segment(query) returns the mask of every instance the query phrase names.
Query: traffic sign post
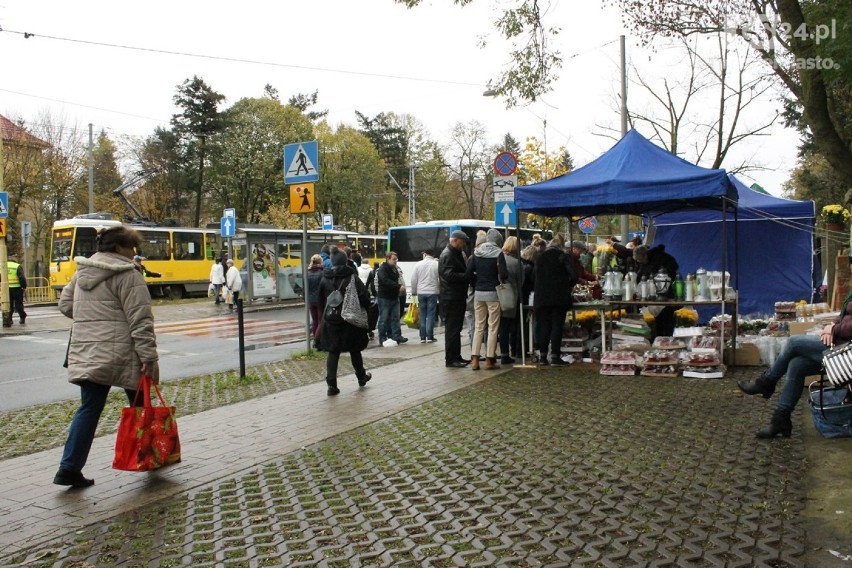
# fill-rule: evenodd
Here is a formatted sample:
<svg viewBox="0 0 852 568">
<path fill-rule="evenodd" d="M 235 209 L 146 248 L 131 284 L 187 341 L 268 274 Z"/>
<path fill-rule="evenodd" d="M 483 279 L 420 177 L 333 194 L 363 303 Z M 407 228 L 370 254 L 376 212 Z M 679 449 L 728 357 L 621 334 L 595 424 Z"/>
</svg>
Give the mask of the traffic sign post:
<svg viewBox="0 0 852 568">
<path fill-rule="evenodd" d="M 495 202 L 495 225 L 510 227 L 517 224 L 517 216 L 514 202 Z"/>
<path fill-rule="evenodd" d="M 220 221 L 220 232 L 222 237 L 228 238 L 232 238 L 235 236 L 236 224 L 235 219 L 231 217 L 222 217 Z"/>
<path fill-rule="evenodd" d="M 500 153 L 495 157 L 493 165 L 495 173 L 500 176 L 510 176 L 516 173 L 518 162 L 517 157 L 511 152 L 505 151 Z"/>
<path fill-rule="evenodd" d="M 8 216 L 8 192 L 0 192 L 0 271 L 4 276 L 0 282 L 0 311 L 2 311 L 2 327 L 11 327 L 12 323 L 12 319 L 11 306 L 9 296 L 8 279 L 4 277 L 7 273 L 6 220 Z M 0 143 L 0 159 L 2 159 L 2 143 Z M 0 175 L 0 187 L 2 187 L 2 175 Z"/>
<path fill-rule="evenodd" d="M 286 184 L 293 184 L 318 181 L 319 177 L 318 160 L 318 141 L 310 141 L 284 145 L 284 179 Z"/>
</svg>

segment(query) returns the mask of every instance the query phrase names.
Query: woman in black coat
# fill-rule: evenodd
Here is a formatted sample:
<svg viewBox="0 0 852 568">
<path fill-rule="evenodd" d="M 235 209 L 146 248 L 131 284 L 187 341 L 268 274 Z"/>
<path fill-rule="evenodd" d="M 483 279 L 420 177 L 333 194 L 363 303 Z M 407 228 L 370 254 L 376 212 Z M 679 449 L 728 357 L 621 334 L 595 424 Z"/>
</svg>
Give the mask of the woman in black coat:
<svg viewBox="0 0 852 568">
<path fill-rule="evenodd" d="M 327 395 L 332 396 L 340 393 L 337 383 L 337 372 L 339 359 L 341 352 L 349 352 L 359 385 L 363 387 L 371 378 L 371 374 L 365 370 L 361 353 L 369 342 L 367 330 L 359 328 L 346 322 L 332 322 L 323 318 L 321 330 L 322 347 L 328 351 L 326 382 L 328 386 Z M 335 289 L 345 294 L 350 282 L 353 277 L 358 296 L 359 304 L 366 309 L 370 306 L 370 296 L 365 286 L 360 280 L 355 269 L 348 265 L 346 254 L 334 248 L 331 255 L 332 266 L 324 270 L 319 292 L 320 313 L 324 314 L 328 297 Z"/>
</svg>

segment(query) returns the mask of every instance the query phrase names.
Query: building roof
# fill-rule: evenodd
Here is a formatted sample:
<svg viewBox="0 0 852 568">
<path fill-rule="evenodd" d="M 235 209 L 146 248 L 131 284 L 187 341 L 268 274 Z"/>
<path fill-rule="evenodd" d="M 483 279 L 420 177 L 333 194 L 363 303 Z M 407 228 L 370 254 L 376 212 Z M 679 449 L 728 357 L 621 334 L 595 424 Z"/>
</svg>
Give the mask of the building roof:
<svg viewBox="0 0 852 568">
<path fill-rule="evenodd" d="M 12 122 L 4 116 L 0 115 L 0 132 L 2 132 L 2 139 L 3 143 L 11 145 L 27 146 L 37 148 L 48 148 L 50 144 L 32 135 L 28 131 Z"/>
</svg>

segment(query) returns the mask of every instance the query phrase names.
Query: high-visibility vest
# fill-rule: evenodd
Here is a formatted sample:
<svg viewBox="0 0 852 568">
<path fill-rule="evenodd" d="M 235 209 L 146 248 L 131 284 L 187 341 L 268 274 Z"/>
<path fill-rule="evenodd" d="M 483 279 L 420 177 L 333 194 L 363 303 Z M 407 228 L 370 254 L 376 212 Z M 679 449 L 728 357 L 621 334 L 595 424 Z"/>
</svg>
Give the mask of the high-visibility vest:
<svg viewBox="0 0 852 568">
<path fill-rule="evenodd" d="M 20 265 L 18 263 L 11 261 L 7 261 L 8 283 L 9 288 L 17 288 L 22 287 L 18 277 L 18 269 Z"/>
</svg>

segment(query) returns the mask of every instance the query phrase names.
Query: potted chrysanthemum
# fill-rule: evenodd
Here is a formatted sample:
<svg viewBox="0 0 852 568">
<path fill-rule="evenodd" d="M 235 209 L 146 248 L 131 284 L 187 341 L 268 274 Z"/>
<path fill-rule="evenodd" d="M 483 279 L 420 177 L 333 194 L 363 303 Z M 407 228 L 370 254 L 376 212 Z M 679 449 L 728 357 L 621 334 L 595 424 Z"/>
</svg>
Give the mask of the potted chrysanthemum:
<svg viewBox="0 0 852 568">
<path fill-rule="evenodd" d="M 839 204 L 832 204 L 822 207 L 821 215 L 829 230 L 842 231 L 852 215 L 847 208 Z"/>
</svg>

